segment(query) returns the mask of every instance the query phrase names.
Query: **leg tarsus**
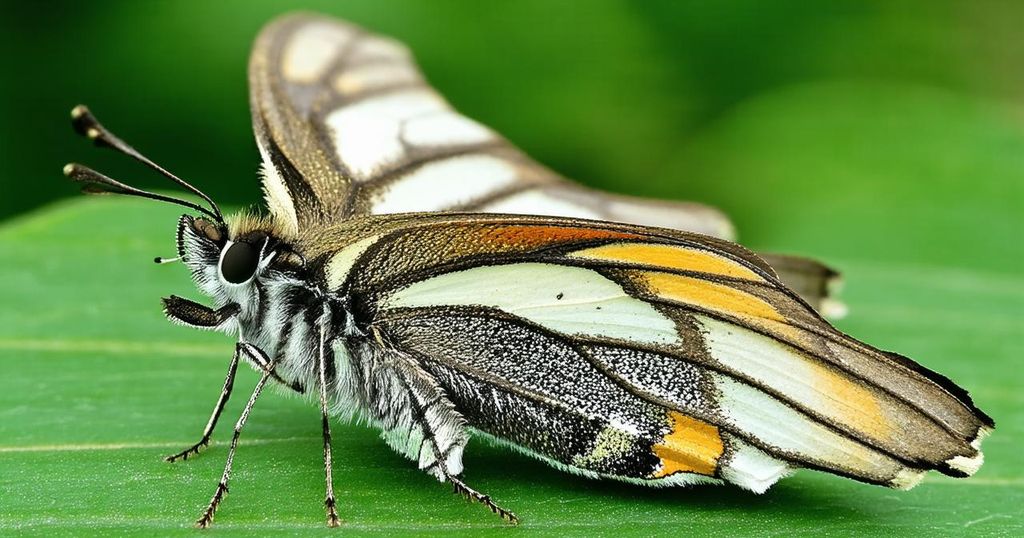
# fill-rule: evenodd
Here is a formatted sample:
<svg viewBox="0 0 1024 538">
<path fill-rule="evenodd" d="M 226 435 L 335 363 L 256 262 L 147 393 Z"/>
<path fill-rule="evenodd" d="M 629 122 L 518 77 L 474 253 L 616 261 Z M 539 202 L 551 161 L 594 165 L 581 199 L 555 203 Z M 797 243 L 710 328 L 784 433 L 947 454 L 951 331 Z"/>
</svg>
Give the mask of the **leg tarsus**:
<svg viewBox="0 0 1024 538">
<path fill-rule="evenodd" d="M 518 525 L 519 521 L 518 517 L 512 512 L 501 507 L 492 501 L 489 495 L 483 494 L 471 488 L 459 479 L 448 475 L 448 479 L 452 484 L 455 492 L 460 494 L 468 500 L 477 502 L 482 504 L 511 525 Z"/>
<path fill-rule="evenodd" d="M 173 462 L 181 460 L 187 460 L 190 455 L 198 455 L 201 449 L 209 445 L 212 434 L 221 414 L 225 407 L 231 395 L 239 361 L 240 355 L 241 344 L 237 344 L 225 379 L 223 388 L 208 422 L 203 431 L 201 439 L 196 443 L 190 447 L 178 453 L 165 457 L 164 460 L 168 462 Z"/>
<path fill-rule="evenodd" d="M 228 494 L 228 488 L 225 482 L 221 481 L 218 485 L 217 489 L 206 509 L 199 519 L 195 523 L 195 527 L 203 529 L 211 527 L 217 509 L 225 494 Z"/>
<path fill-rule="evenodd" d="M 191 456 L 198 455 L 201 450 L 209 445 L 210 439 L 208 436 L 203 438 L 198 442 L 192 446 L 178 453 L 164 457 L 164 461 L 168 462 L 185 461 Z"/>
<path fill-rule="evenodd" d="M 325 505 L 327 513 L 327 526 L 332 528 L 340 526 L 342 522 L 336 510 L 336 502 L 333 496 L 327 498 L 325 501 Z"/>
</svg>

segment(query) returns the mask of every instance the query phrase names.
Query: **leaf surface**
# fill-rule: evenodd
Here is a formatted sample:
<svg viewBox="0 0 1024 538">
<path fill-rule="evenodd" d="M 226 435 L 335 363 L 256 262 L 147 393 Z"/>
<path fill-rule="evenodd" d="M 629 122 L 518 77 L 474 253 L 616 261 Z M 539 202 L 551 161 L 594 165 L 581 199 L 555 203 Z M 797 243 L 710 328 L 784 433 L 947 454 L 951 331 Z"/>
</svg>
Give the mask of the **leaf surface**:
<svg viewBox="0 0 1024 538">
<path fill-rule="evenodd" d="M 466 453 L 467 481 L 518 513 L 523 524 L 512 532 L 541 535 L 847 536 L 856 535 L 1022 535 L 1024 472 L 1019 448 L 1024 440 L 1024 322 L 1021 129 L 997 109 L 977 108 L 940 96 L 880 88 L 862 101 L 863 88 L 828 86 L 765 97 L 716 124 L 682 156 L 677 171 L 690 173 L 685 186 L 663 183 L 661 189 L 702 189 L 710 198 L 731 200 L 742 227 L 757 248 L 825 253 L 846 275 L 845 299 L 852 313 L 839 327 L 882 348 L 897 350 L 958 381 L 996 421 L 997 430 L 985 445 L 987 463 L 975 477 L 962 481 L 932 475 L 910 493 L 883 489 L 805 470 L 760 496 L 724 487 L 655 490 L 570 476 L 509 450 L 472 441 Z M 175 209 L 141 201 L 107 198 L 60 202 L 0 226 L 0 532 L 49 536 L 56 532 L 194 536 L 190 525 L 212 494 L 223 465 L 230 429 L 257 375 L 245 368 L 211 447 L 197 458 L 173 465 L 160 458 L 195 442 L 217 396 L 233 345 L 227 337 L 176 327 L 163 320 L 158 299 L 171 293 L 200 300 L 180 265 L 154 266 L 152 257 L 172 255 Z M 318 410 L 304 401 L 271 391 L 259 401 L 242 438 L 231 489 L 214 525 L 216 535 L 262 536 L 274 530 L 296 535 L 359 534 L 500 534 L 510 530 L 480 506 L 470 505 L 390 451 L 366 426 L 334 424 L 335 481 L 345 530 L 323 529 L 323 483 Z M 843 111 L 816 116 L 814 110 Z"/>
</svg>

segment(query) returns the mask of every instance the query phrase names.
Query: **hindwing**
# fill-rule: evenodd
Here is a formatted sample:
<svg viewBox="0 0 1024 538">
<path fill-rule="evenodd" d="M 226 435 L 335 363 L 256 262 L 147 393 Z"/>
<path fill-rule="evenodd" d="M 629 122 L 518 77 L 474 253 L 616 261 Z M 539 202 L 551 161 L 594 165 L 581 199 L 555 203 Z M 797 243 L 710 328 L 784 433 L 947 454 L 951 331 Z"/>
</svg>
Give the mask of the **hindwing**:
<svg viewBox="0 0 1024 538">
<path fill-rule="evenodd" d="M 327 235 L 342 243 L 350 235 L 349 247 L 313 255 L 331 291 L 350 300 L 357 322 L 436 377 L 471 425 L 579 472 L 640 480 L 722 479 L 761 491 L 793 467 L 811 467 L 894 487 L 910 487 L 930 468 L 952 475 L 972 474 L 981 463 L 978 441 L 991 425 L 962 389 L 908 359 L 877 350 L 836 330 L 776 277 L 760 258 L 734 244 L 684 232 L 575 220 L 532 217 L 424 214 L 358 220 Z"/>
</svg>

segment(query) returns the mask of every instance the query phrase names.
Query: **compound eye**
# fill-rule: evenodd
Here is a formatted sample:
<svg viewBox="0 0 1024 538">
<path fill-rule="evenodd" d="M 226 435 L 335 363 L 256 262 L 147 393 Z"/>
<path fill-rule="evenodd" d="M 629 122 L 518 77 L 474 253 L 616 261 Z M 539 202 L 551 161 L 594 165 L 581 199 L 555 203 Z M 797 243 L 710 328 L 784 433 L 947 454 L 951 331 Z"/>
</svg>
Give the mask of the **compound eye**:
<svg viewBox="0 0 1024 538">
<path fill-rule="evenodd" d="M 233 242 L 224 253 L 221 259 L 220 266 L 221 273 L 227 282 L 234 284 L 240 284 L 249 280 L 256 272 L 259 262 L 259 251 L 246 241 Z"/>
</svg>

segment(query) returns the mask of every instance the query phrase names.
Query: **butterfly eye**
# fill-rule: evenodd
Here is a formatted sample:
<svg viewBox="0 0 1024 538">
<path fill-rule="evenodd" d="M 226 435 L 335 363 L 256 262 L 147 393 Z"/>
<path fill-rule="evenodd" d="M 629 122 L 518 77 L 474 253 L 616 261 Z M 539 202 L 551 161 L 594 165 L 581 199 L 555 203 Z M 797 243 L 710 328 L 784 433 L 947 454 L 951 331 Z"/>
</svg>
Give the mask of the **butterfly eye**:
<svg viewBox="0 0 1024 538">
<path fill-rule="evenodd" d="M 259 262 L 259 251 L 252 245 L 243 241 L 231 243 L 221 258 L 220 267 L 221 273 L 226 281 L 233 284 L 240 284 L 249 280 L 256 272 Z"/>
</svg>

